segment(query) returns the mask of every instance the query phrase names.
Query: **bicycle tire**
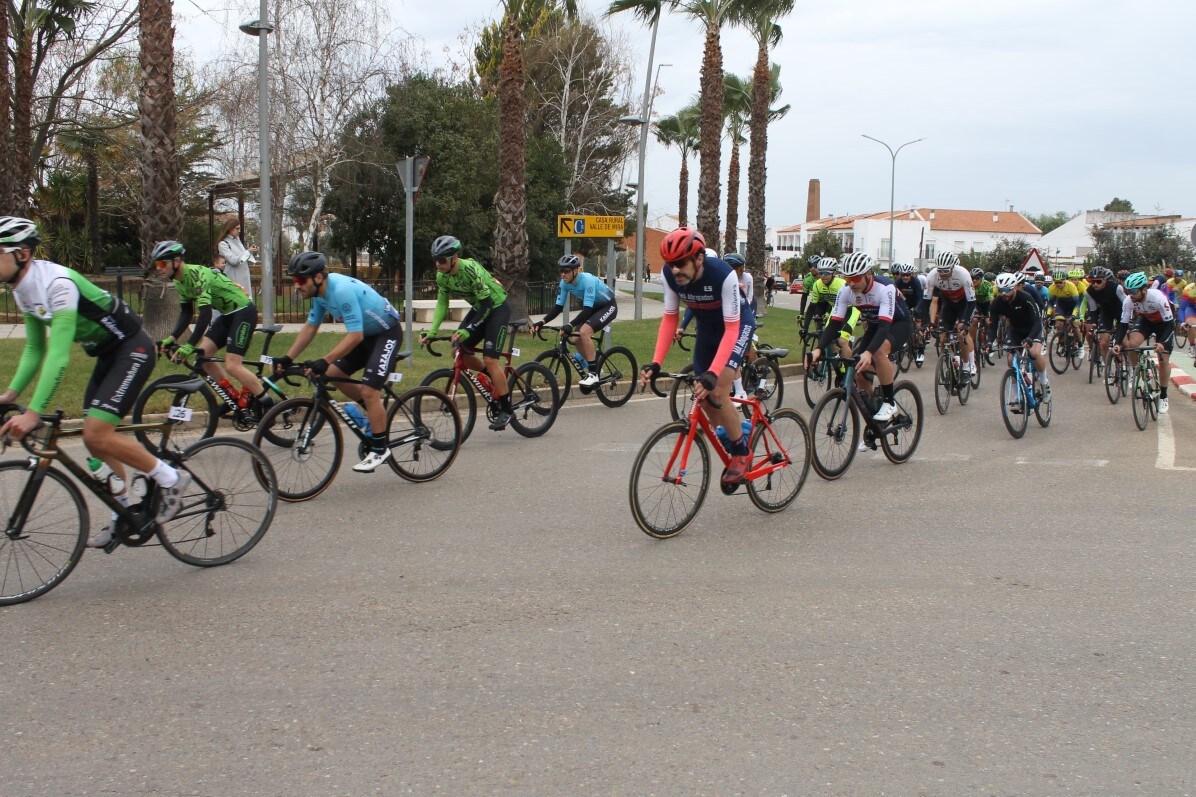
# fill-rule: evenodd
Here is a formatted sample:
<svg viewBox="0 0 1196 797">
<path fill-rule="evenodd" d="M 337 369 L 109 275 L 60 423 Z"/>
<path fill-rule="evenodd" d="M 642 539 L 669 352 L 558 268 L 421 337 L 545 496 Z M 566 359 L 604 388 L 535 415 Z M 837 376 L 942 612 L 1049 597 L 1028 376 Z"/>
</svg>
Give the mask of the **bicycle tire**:
<svg viewBox="0 0 1196 797">
<path fill-rule="evenodd" d="M 783 510 L 795 500 L 807 479 L 812 459 L 809 428 L 804 417 L 794 409 L 782 407 L 769 415 L 768 429 L 762 423 L 753 429 L 749 445 L 752 455 L 752 469 L 768 461 L 786 461 L 787 465 L 766 475 L 747 482 L 747 493 L 752 503 L 762 511 L 773 513 Z"/>
<path fill-rule="evenodd" d="M 388 444 L 392 455 L 387 461 L 392 470 L 405 480 L 415 483 L 429 482 L 439 477 L 453 465 L 461 446 L 461 420 L 455 405 L 447 396 L 434 388 L 419 386 L 405 392 L 392 402 L 387 414 Z"/>
<path fill-rule="evenodd" d="M 199 567 L 221 566 L 240 558 L 258 544 L 272 523 L 278 500 L 277 482 L 268 458 L 262 450 L 240 439 L 228 437 L 215 437 L 198 442 L 182 453 L 180 467 L 192 474 L 193 480 L 182 500 L 182 509 L 174 518 L 159 525 L 158 539 L 170 555 L 187 564 Z"/>
<path fill-rule="evenodd" d="M 294 398 L 278 404 L 268 411 L 259 424 L 252 443 L 261 448 L 272 466 L 280 500 L 290 502 L 308 501 L 323 492 L 334 480 L 342 460 L 344 444 L 339 424 L 330 409 L 310 398 Z M 289 441 L 286 447 L 261 443 L 268 430 L 275 438 Z M 306 444 L 301 448 L 296 446 L 299 436 L 310 428 Z"/>
<path fill-rule="evenodd" d="M 1095 376 L 1098 375 L 1098 363 L 1101 361 L 1095 350 L 1089 349 L 1089 364 L 1088 383 L 1093 384 L 1095 380 Z"/>
<path fill-rule="evenodd" d="M 511 401 L 514 409 L 511 425 L 517 433 L 525 437 L 538 437 L 547 432 L 555 422 L 560 406 L 559 393 L 556 381 L 549 369 L 539 363 L 531 362 L 521 365 L 512 375 L 508 374 Z"/>
<path fill-rule="evenodd" d="M 433 370 L 421 381 L 420 386 L 427 386 L 441 391 L 456 405 L 461 418 L 461 443 L 465 442 L 473 431 L 478 412 L 478 397 L 468 379 L 462 378 L 454 385 L 453 380 L 454 370 L 450 368 Z"/>
<path fill-rule="evenodd" d="M 1175 336 L 1175 346 L 1181 349 L 1187 348 L 1188 340 L 1185 328 L 1179 327 Z M 1177 334 L 1182 332 L 1185 334 Z"/>
<path fill-rule="evenodd" d="M 836 480 L 844 474 L 853 460 L 859 444 L 861 420 L 857 409 L 843 388 L 834 388 L 821 398 L 812 413 L 809 426 L 811 435 L 812 463 L 817 475 L 826 480 Z"/>
<path fill-rule="evenodd" d="M 681 379 L 674 379 L 668 394 L 668 402 L 671 419 L 677 421 L 688 417 L 690 407 L 693 400 L 693 384 Z M 694 367 L 692 363 L 688 363 L 680 369 L 679 373 L 686 374 L 692 373 Z"/>
<path fill-rule="evenodd" d="M 535 362 L 541 363 L 552 373 L 558 384 L 559 402 L 562 406 L 570 394 L 573 368 L 572 364 L 564 359 L 555 348 L 541 353 L 535 358 Z"/>
<path fill-rule="evenodd" d="M 898 370 L 902 373 L 907 373 L 912 365 L 914 360 L 914 354 L 912 345 L 907 341 L 898 352 L 897 361 Z"/>
<path fill-rule="evenodd" d="M 1122 362 L 1110 352 L 1106 354 L 1105 379 L 1104 377 L 1106 394 L 1110 404 L 1116 405 L 1122 396 L 1121 389 L 1122 373 L 1121 375 Z"/>
<path fill-rule="evenodd" d="M 784 391 L 783 375 L 777 361 L 771 357 L 759 356 L 755 362 L 745 365 L 743 383 L 748 396 L 758 396 L 764 412 L 774 412 L 782 406 Z M 750 417 L 750 409 L 741 405 L 741 409 L 747 410 Z"/>
<path fill-rule="evenodd" d="M 974 363 L 970 381 L 970 386 L 972 390 L 979 389 L 981 378 L 981 370 L 983 362 L 983 357 L 973 356 Z"/>
<path fill-rule="evenodd" d="M 1159 398 L 1161 392 L 1158 371 L 1157 367 L 1153 360 L 1148 359 L 1145 366 L 1147 374 L 1146 381 L 1147 396 L 1149 397 L 1148 407 L 1152 420 L 1157 420 L 1158 416 Z"/>
<path fill-rule="evenodd" d="M 18 540 L 0 533 L 0 606 L 24 603 L 45 594 L 60 584 L 76 567 L 84 550 L 89 530 L 89 513 L 79 487 L 60 471 L 52 467 L 47 469 L 26 521 L 18 531 Z M 32 474 L 28 460 L 14 460 L 0 463 L 0 511 L 7 522 L 28 485 Z M 47 495 L 47 487 L 55 485 L 54 495 Z"/>
<path fill-rule="evenodd" d="M 1036 419 L 1042 429 L 1048 427 L 1053 415 L 1053 392 L 1051 392 L 1048 397 L 1044 396 L 1037 404 L 1034 409 Z"/>
<path fill-rule="evenodd" d="M 1073 340 L 1069 344 L 1069 360 L 1072 369 L 1078 371 L 1082 365 L 1084 348 Z"/>
<path fill-rule="evenodd" d="M 659 540 L 674 537 L 690 525 L 704 502 L 710 482 L 710 455 L 700 431 L 695 434 L 682 474 L 675 474 L 665 469 L 679 466 L 680 458 L 675 456 L 688 434 L 688 423 L 676 420 L 661 427 L 651 434 L 636 455 L 629 482 L 629 501 L 634 521 L 644 533 Z"/>
<path fill-rule="evenodd" d="M 177 450 L 184 450 L 200 440 L 208 438 L 215 434 L 219 419 L 216 399 L 206 384 L 193 393 L 180 392 L 173 386 L 196 378 L 190 374 L 168 374 L 152 381 L 141 392 L 135 402 L 131 414 L 132 422 L 136 424 L 152 422 L 158 419 L 150 416 L 163 414 L 176 407 L 191 410 L 191 419 L 187 421 L 173 421 L 168 442 Z M 135 431 L 135 437 L 151 451 L 161 451 L 164 431 Z"/>
<path fill-rule="evenodd" d="M 598 361 L 597 368 L 601 380 L 595 391 L 597 397 L 602 404 L 611 408 L 623 406 L 630 400 L 638 381 L 638 368 L 634 354 L 626 347 L 614 346 L 604 352 Z"/>
<path fill-rule="evenodd" d="M 825 361 L 821 361 L 810 368 L 806 368 L 803 377 L 803 392 L 805 401 L 812 410 L 831 387 L 831 378 L 830 374 L 831 368 Z"/>
<path fill-rule="evenodd" d="M 887 423 L 888 430 L 880 436 L 883 453 L 893 463 L 900 464 L 909 460 L 919 445 L 923 425 L 924 411 L 922 398 L 918 389 L 911 381 L 905 380 L 897 383 L 893 386 L 894 396 L 893 400 L 901 413 L 908 422 L 908 426 L 892 429 L 895 424 L 892 420 Z"/>
<path fill-rule="evenodd" d="M 1050 342 L 1049 351 L 1050 366 L 1055 373 L 1061 375 L 1067 371 L 1070 366 L 1070 356 L 1067 348 L 1066 335 L 1054 334 Z"/>
<path fill-rule="evenodd" d="M 1011 367 L 1006 372 L 1002 380 L 999 397 L 1002 419 L 1009 433 L 1016 439 L 1023 438 L 1028 424 L 1028 402 L 1020 383 L 1020 377 L 1015 369 Z"/>
<path fill-rule="evenodd" d="M 1140 365 L 1135 369 L 1131 391 L 1133 416 L 1137 427 L 1140 431 L 1145 431 L 1150 421 L 1149 394 L 1147 386 L 1143 377 L 1143 371 Z M 1140 357 L 1145 355 L 1140 353 Z"/>
<path fill-rule="evenodd" d="M 949 408 L 952 392 L 953 378 L 952 365 L 949 353 L 943 353 L 938 359 L 936 366 L 934 388 L 936 407 L 940 415 L 945 415 Z"/>
<path fill-rule="evenodd" d="M 952 376 L 957 388 L 956 397 L 961 407 L 966 405 L 969 398 L 972 387 L 971 380 L 962 378 L 962 372 L 961 367 L 953 367 L 952 372 Z"/>
</svg>

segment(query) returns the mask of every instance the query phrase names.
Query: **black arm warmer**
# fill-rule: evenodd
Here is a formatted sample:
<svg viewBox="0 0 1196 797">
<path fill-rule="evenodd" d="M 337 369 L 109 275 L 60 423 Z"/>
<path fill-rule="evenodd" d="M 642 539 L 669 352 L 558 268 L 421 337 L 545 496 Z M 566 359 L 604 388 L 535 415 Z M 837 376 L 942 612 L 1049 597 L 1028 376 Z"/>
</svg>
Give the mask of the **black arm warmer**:
<svg viewBox="0 0 1196 797">
<path fill-rule="evenodd" d="M 174 328 L 170 334 L 171 338 L 177 340 L 179 335 L 184 331 L 190 322 L 193 312 L 193 302 L 184 302 L 180 304 L 180 312 Z"/>
<path fill-rule="evenodd" d="M 593 306 L 583 306 L 579 312 L 570 323 L 576 328 L 579 328 L 588 321 L 593 314 L 596 308 Z"/>
<path fill-rule="evenodd" d="M 212 308 L 210 305 L 200 308 L 189 342 L 193 346 L 198 344 L 203 337 L 211 323 L 212 317 Z"/>
<path fill-rule="evenodd" d="M 562 313 L 564 309 L 562 305 L 557 304 L 545 315 L 541 322 L 542 324 L 546 324 L 550 321 L 554 319 Z"/>
<path fill-rule="evenodd" d="M 845 324 L 845 320 L 836 320 L 832 319 L 826 326 L 823 331 L 817 347 L 825 351 L 829 344 L 839 336 Z"/>
</svg>

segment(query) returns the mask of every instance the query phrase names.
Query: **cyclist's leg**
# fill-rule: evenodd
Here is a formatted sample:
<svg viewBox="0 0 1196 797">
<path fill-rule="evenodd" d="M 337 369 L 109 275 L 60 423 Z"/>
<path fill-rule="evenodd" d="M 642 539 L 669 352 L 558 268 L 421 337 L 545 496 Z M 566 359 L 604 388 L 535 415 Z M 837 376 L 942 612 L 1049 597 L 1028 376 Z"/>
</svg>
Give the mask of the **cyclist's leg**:
<svg viewBox="0 0 1196 797">
<path fill-rule="evenodd" d="M 353 386 L 358 388 L 358 393 L 371 427 L 372 435 L 371 445 L 372 449 L 380 452 L 385 450 L 387 431 L 386 411 L 382 401 L 382 393 L 402 346 L 403 332 L 401 327 L 397 326 L 364 340 L 361 349 L 369 348 L 363 366 L 362 384 Z"/>
<path fill-rule="evenodd" d="M 510 411 L 509 385 L 500 355 L 506 345 L 507 325 L 510 318 L 510 309 L 508 304 L 505 302 L 492 310 L 480 332 L 484 364 L 487 372 L 490 376 L 495 389 L 495 395 L 505 402 L 505 408 Z"/>
<path fill-rule="evenodd" d="M 251 303 L 245 307 L 227 316 L 227 334 L 222 343 L 226 348 L 225 363 L 230 374 L 244 387 L 249 389 L 252 395 L 260 401 L 267 399 L 264 386 L 255 374 L 242 364 L 256 325 L 256 307 Z"/>
<path fill-rule="evenodd" d="M 216 355 L 226 336 L 227 324 L 227 317 L 221 314 L 210 323 L 198 347 L 203 357 L 212 357 Z M 207 362 L 202 365 L 203 371 L 218 382 L 228 379 L 229 374 L 220 363 Z"/>
</svg>

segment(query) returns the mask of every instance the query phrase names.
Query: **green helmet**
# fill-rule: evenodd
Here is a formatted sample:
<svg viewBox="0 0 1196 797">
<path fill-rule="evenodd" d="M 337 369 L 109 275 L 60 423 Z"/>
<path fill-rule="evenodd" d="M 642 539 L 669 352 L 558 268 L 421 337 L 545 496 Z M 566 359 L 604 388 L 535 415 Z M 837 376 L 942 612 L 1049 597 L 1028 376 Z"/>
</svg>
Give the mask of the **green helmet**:
<svg viewBox="0 0 1196 797">
<path fill-rule="evenodd" d="M 1123 284 L 1126 291 L 1136 291 L 1145 288 L 1149 282 L 1144 272 L 1136 272 L 1126 277 Z"/>
</svg>

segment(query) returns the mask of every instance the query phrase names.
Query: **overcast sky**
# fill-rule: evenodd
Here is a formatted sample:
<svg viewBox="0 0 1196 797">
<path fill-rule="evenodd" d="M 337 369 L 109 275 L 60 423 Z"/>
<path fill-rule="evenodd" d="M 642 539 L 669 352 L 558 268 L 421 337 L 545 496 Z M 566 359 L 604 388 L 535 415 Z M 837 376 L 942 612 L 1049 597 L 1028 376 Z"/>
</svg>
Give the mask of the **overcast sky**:
<svg viewBox="0 0 1196 797">
<path fill-rule="evenodd" d="M 834 3 L 798 1 L 796 11 L 782 22 L 784 38 L 772 59 L 781 64 L 782 102 L 794 106 L 788 116 L 770 126 L 766 223 L 777 227 L 804 221 L 808 179 L 821 179 L 823 215 L 888 210 L 890 159 L 883 146 L 860 137 L 865 133 L 897 146 L 912 139 L 927 139 L 904 149 L 897 160 L 895 206 L 1017 210 L 1033 213 L 1099 208 L 1115 196 L 1131 199 L 1137 211 L 1196 214 L 1192 95 L 1196 4 L 1191 0 L 988 0 L 840 0 Z M 500 4 L 483 0 L 388 0 L 396 26 L 419 39 L 431 65 L 444 63 L 444 50 L 457 48 L 460 29 L 498 17 Z M 661 70 L 655 117 L 675 112 L 697 94 L 703 39 L 699 24 L 675 13 L 662 20 L 655 61 L 672 65 Z M 228 8 L 235 0 L 175 0 L 179 44 L 207 61 L 223 46 L 255 47 L 255 42 L 235 29 L 243 14 Z M 649 213 L 676 212 L 679 156 L 650 139 L 646 178 Z M 755 47 L 748 34 L 732 29 L 723 32 L 724 69 L 748 76 L 754 64 Z M 637 96 L 641 97 L 649 43 L 648 31 L 626 14 L 607 23 L 626 35 L 638 58 Z M 578 0 L 582 9 L 601 15 L 610 2 Z M 697 158 L 691 161 L 691 216 L 696 208 Z M 746 224 L 746 187 L 739 222 Z"/>
</svg>

